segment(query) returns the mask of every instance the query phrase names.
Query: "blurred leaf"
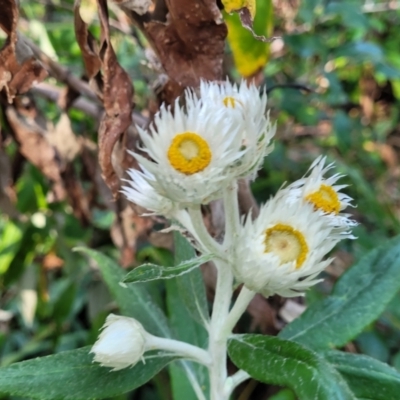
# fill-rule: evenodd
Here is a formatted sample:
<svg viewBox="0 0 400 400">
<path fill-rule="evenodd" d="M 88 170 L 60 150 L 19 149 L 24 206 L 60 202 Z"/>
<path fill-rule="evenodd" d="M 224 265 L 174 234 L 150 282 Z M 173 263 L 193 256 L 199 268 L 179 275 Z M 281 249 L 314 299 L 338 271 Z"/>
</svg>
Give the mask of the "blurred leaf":
<svg viewBox="0 0 400 400">
<path fill-rule="evenodd" d="M 170 250 L 160 247 L 150 246 L 146 246 L 138 251 L 136 257 L 138 262 L 144 263 L 146 262 L 150 262 L 154 263 L 158 265 L 166 266 L 170 265 L 174 263 L 174 259 L 173 255 Z"/>
<path fill-rule="evenodd" d="M 103 254 L 97 251 L 85 248 L 76 248 L 75 250 L 86 254 L 92 258 L 97 264 L 102 274 L 103 278 L 121 310 L 122 314 L 136 319 L 142 323 L 146 330 L 153 334 L 164 337 L 170 337 L 171 335 L 166 318 L 162 311 L 153 301 L 143 284 L 138 284 L 123 288 L 120 284 L 123 278 L 124 274 L 123 270 L 111 259 Z"/>
<path fill-rule="evenodd" d="M 382 62 L 384 58 L 383 53 L 381 47 L 371 42 L 366 42 L 361 41 L 357 42 L 353 42 L 347 43 L 339 47 L 334 51 L 335 57 L 347 57 L 357 62 L 371 62 L 373 63 Z"/>
<path fill-rule="evenodd" d="M 288 35 L 284 37 L 285 44 L 289 46 L 295 53 L 304 58 L 311 57 L 315 55 L 321 56 L 325 56 L 327 53 L 327 48 L 323 44 L 323 39 L 313 33 L 305 33 L 301 34 Z"/>
<path fill-rule="evenodd" d="M 340 16 L 345 26 L 351 28 L 359 28 L 363 30 L 367 30 L 369 26 L 369 20 L 362 12 L 361 6 L 361 2 L 357 3 L 345 2 L 337 1 L 333 1 L 328 3 L 325 12 L 326 17 L 331 14 L 333 16 L 337 15 Z"/>
<path fill-rule="evenodd" d="M 1 362 L 0 366 L 4 367 L 21 360 L 28 356 L 32 357 L 46 351 L 51 351 L 53 347 L 53 343 L 48 339 L 54 334 L 55 328 L 55 324 L 49 324 L 38 331 L 33 337 L 22 346 L 19 350 L 11 352 L 7 354 L 2 353 Z"/>
<path fill-rule="evenodd" d="M 388 362 L 389 356 L 389 351 L 388 346 L 382 338 L 375 332 L 371 331 L 372 332 L 364 332 L 356 338 L 356 343 L 358 348 L 362 353 L 379 360 L 383 362 Z"/>
<path fill-rule="evenodd" d="M 330 364 L 317 354 L 293 342 L 284 340 L 271 336 L 246 334 L 248 335 L 235 335 L 229 342 L 228 347 L 229 355 L 237 367 L 247 372 L 255 379 L 265 383 L 289 387 L 294 391 L 300 400 L 309 400 L 313 399 L 324 400 L 345 400 L 357 399 L 351 392 L 346 383 Z"/>
<path fill-rule="evenodd" d="M 206 347 L 208 343 L 208 335 L 205 328 L 193 319 L 185 305 L 185 300 L 178 286 L 178 280 L 183 277 L 177 277 L 177 278 L 166 282 L 167 296 L 167 305 L 171 327 L 178 339 L 202 348 Z M 174 400 L 195 400 L 198 398 L 191 385 L 190 380 L 196 379 L 205 397 L 208 397 L 209 387 L 209 378 L 207 368 L 199 364 L 185 361 L 179 365 L 171 364 L 170 370 L 173 395 Z M 180 246 L 180 250 L 178 250 L 177 232 L 175 237 L 177 249 L 175 253 L 175 265 L 179 265 L 185 262 L 187 255 L 193 252 L 189 244 L 179 240 Z M 186 373 L 182 374 L 182 366 Z M 190 274 L 196 272 L 191 270 Z"/>
<path fill-rule="evenodd" d="M 269 56 L 269 50 L 270 44 L 256 39 L 251 32 L 244 28 L 237 13 L 232 15 L 225 15 L 225 20 L 228 27 L 228 39 L 233 55 L 236 66 L 240 74 L 246 77 L 254 74 L 267 63 Z M 273 9 L 271 0 L 257 0 L 257 12 L 254 19 L 253 28 L 256 34 L 267 37 L 271 35 L 273 27 Z"/>
<path fill-rule="evenodd" d="M 100 210 L 96 208 L 95 208 L 92 213 L 93 221 L 93 225 L 101 229 L 107 230 L 111 229 L 111 227 L 115 219 L 115 214 L 113 211 L 107 210 Z"/>
<path fill-rule="evenodd" d="M 319 13 L 323 12 L 323 8 L 322 7 L 323 1 L 321 0 L 307 0 L 309 1 L 301 2 L 300 4 L 299 15 L 300 19 L 309 24 L 313 22 L 313 21 Z"/>
<path fill-rule="evenodd" d="M 62 399 L 69 400 L 104 399 L 130 391 L 142 385 L 177 357 L 160 353 L 145 353 L 144 362 L 140 362 L 131 368 L 110 372 L 110 368 L 103 367 L 97 363 L 93 363 L 93 356 L 89 354 L 90 346 L 79 349 L 65 352 L 54 355 L 18 363 L 0 369 L 0 393 L 27 397 L 35 399 L 48 400 Z"/>
<path fill-rule="evenodd" d="M 385 364 L 367 356 L 336 351 L 330 351 L 324 354 L 325 359 L 329 361 L 346 380 L 350 388 L 358 398 L 362 398 L 374 400 L 386 400 L 391 399 L 395 400 L 399 397 L 400 389 L 400 373 L 393 368 Z"/>
<path fill-rule="evenodd" d="M 202 273 L 198 268 L 189 273 L 177 278 L 177 284 L 182 300 L 192 317 L 201 324 L 207 324 L 209 320 L 209 314 L 207 301 Z M 176 260 L 181 260 L 181 261 L 193 259 L 196 256 L 193 248 L 183 236 L 179 232 L 174 232 L 175 254 Z"/>
<path fill-rule="evenodd" d="M 145 264 L 135 268 L 127 274 L 124 278 L 122 282 L 124 283 L 128 283 L 145 282 L 160 279 L 169 279 L 180 276 L 189 272 L 203 264 L 213 259 L 215 257 L 212 255 L 202 255 L 202 256 L 181 262 L 179 265 L 171 267 L 162 267 L 158 265 L 154 264 Z"/>
<path fill-rule="evenodd" d="M 379 247 L 368 253 L 356 264 L 343 274 L 334 287 L 332 294 L 324 300 L 311 306 L 297 319 L 283 329 L 279 334 L 281 338 L 295 341 L 316 349 L 330 348 L 344 345 L 351 340 L 380 315 L 400 287 L 400 237 L 395 237 L 383 246 Z"/>
<path fill-rule="evenodd" d="M 352 138 L 351 134 L 352 128 L 352 122 L 348 114 L 341 110 L 338 110 L 335 114 L 333 120 L 333 128 L 336 136 L 338 140 L 338 146 L 341 152 L 344 154 L 351 148 L 351 144 Z"/>
<path fill-rule="evenodd" d="M 397 371 L 400 371 L 400 351 L 399 351 L 393 356 L 392 360 L 391 364 L 392 364 L 394 368 L 396 368 Z"/>
<path fill-rule="evenodd" d="M 179 292 L 176 280 L 174 279 L 166 282 L 167 292 L 167 303 L 171 327 L 176 337 L 181 340 L 203 348 L 207 345 L 207 331 L 192 318 L 188 312 L 181 297 L 179 296 Z M 198 386 L 206 397 L 209 391 L 209 384 L 208 371 L 205 366 L 187 361 L 183 361 L 179 364 L 171 364 L 169 368 L 170 370 L 172 390 L 174 400 L 196 400 L 198 397 L 192 387 L 191 381 L 197 381 Z"/>
<path fill-rule="evenodd" d="M 76 285 L 74 282 L 70 282 L 65 288 L 54 305 L 53 317 L 58 323 L 62 323 L 68 316 L 73 306 L 77 291 Z"/>
<path fill-rule="evenodd" d="M 1 236 L 0 245 L 0 275 L 4 274 L 8 269 L 12 260 L 14 257 L 20 246 L 23 233 L 23 231 L 20 226 L 11 221 L 7 221 L 4 225 L 0 224 L 0 238 Z"/>
<path fill-rule="evenodd" d="M 25 229 L 19 245 L 18 250 L 15 255 L 10 264 L 8 269 L 4 275 L 4 284 L 7 286 L 16 281 L 20 278 L 23 273 L 26 266 L 30 265 L 35 257 L 35 253 L 37 242 L 40 239 L 39 230 L 30 223 Z"/>
<path fill-rule="evenodd" d="M 284 389 L 282 390 L 281 390 L 276 394 L 270 397 L 269 400 L 296 400 L 296 397 L 292 390 L 288 389 Z"/>
<path fill-rule="evenodd" d="M 375 68 L 376 72 L 381 74 L 387 79 L 400 79 L 400 69 L 393 66 L 387 63 L 383 62 L 378 62 L 375 64 Z"/>
<path fill-rule="evenodd" d="M 250 12 L 250 13 L 253 19 L 256 13 L 256 0 L 221 0 L 226 12 L 228 13 L 232 13 L 233 12 L 238 11 L 243 8 L 247 8 Z M 257 6 L 257 11 L 259 11 L 258 7 Z"/>
</svg>

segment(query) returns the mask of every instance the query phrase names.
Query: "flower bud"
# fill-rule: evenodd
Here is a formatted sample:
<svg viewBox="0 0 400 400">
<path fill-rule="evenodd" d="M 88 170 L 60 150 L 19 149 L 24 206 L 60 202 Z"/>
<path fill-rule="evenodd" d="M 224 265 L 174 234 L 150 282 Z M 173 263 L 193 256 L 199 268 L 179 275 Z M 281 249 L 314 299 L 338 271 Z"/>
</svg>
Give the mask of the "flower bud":
<svg viewBox="0 0 400 400">
<path fill-rule="evenodd" d="M 96 342 L 93 346 L 90 352 L 94 354 L 94 361 L 99 363 L 103 366 L 110 367 L 115 371 L 135 365 L 142 357 L 146 349 L 146 339 L 147 333 L 141 324 L 133 318 L 131 318 L 110 314 L 107 318 L 101 333 Z"/>
</svg>

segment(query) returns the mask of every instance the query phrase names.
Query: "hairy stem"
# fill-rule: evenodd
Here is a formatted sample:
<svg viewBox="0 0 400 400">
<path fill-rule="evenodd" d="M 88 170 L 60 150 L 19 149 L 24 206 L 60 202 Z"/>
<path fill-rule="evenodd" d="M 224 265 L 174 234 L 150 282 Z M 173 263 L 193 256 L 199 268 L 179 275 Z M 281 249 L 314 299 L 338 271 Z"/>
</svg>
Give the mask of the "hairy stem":
<svg viewBox="0 0 400 400">
<path fill-rule="evenodd" d="M 206 228 L 204 224 L 203 216 L 202 215 L 200 206 L 188 209 L 189 213 L 193 226 L 194 231 L 196 238 L 200 243 L 204 251 L 216 255 L 220 255 L 222 251 L 222 246 L 217 242 L 214 239 L 209 233 Z"/>
<path fill-rule="evenodd" d="M 177 340 L 159 337 L 148 334 L 146 340 L 146 346 L 147 350 L 160 349 L 172 352 L 177 354 L 187 359 L 192 360 L 204 365 L 211 365 L 211 359 L 209 353 L 205 350 L 193 345 Z"/>
<path fill-rule="evenodd" d="M 212 360 L 212 364 L 209 368 L 211 390 L 210 397 L 211 400 L 225 400 L 224 391 L 225 382 L 227 378 L 227 337 L 221 337 L 221 329 L 225 320 L 228 315 L 232 294 L 233 276 L 229 265 L 216 261 L 218 272 L 216 291 L 212 315 L 209 330 L 209 350 Z"/>
<path fill-rule="evenodd" d="M 234 389 L 243 382 L 250 378 L 250 375 L 246 372 L 242 370 L 239 370 L 233 375 L 229 377 L 226 381 L 225 388 L 225 392 L 226 396 L 230 396 Z"/>
<path fill-rule="evenodd" d="M 212 315 L 209 330 L 209 352 L 212 358 L 212 364 L 209 368 L 210 380 L 210 400 L 226 400 L 229 396 L 225 388 L 228 377 L 227 374 L 227 340 L 229 335 L 226 335 L 224 328 L 226 319 L 228 318 L 230 305 L 233 292 L 233 273 L 230 265 L 225 261 L 219 259 L 215 261 L 218 272 L 216 289 Z M 229 187 L 225 189 L 223 197 L 225 213 L 225 236 L 223 246 L 223 254 L 222 259 L 229 259 L 229 254 L 234 238 L 238 231 L 240 226 L 238 201 L 237 194 L 237 185 L 236 182 Z"/>
<path fill-rule="evenodd" d="M 250 290 L 243 286 L 239 295 L 233 307 L 229 313 L 223 324 L 221 328 L 221 336 L 227 338 L 231 334 L 234 327 L 240 318 L 246 310 L 250 302 L 254 297 L 256 293 Z"/>
</svg>

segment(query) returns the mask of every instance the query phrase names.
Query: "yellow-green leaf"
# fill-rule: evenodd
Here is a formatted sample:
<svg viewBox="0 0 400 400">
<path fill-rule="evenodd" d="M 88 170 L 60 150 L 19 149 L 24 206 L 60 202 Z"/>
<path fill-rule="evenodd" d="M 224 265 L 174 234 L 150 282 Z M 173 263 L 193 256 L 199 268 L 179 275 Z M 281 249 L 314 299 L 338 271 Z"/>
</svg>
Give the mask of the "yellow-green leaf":
<svg viewBox="0 0 400 400">
<path fill-rule="evenodd" d="M 225 13 L 225 18 L 228 28 L 228 41 L 232 51 L 235 64 L 240 74 L 245 77 L 251 76 L 266 64 L 269 58 L 269 43 L 262 41 L 256 39 L 252 33 L 243 26 L 238 14 L 229 15 Z M 271 35 L 273 27 L 273 15 L 272 0 L 257 0 L 257 13 L 254 19 L 253 29 L 257 35 L 268 37 Z"/>
<path fill-rule="evenodd" d="M 222 0 L 222 2 L 224 6 L 224 8 L 227 13 L 231 13 L 237 11 L 241 9 L 246 8 L 248 9 L 250 13 L 252 18 L 254 19 L 256 12 L 256 0 Z"/>
</svg>

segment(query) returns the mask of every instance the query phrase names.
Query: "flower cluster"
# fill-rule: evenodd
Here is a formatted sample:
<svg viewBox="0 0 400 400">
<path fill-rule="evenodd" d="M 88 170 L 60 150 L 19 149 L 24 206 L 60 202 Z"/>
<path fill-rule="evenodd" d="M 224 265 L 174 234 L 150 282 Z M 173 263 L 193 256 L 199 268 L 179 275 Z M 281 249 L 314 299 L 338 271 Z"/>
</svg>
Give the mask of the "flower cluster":
<svg viewBox="0 0 400 400">
<path fill-rule="evenodd" d="M 255 86 L 247 86 L 244 82 L 238 88 L 227 82 L 223 85 L 201 82 L 199 98 L 193 91 L 187 90 L 185 94 L 185 108 L 181 108 L 177 99 L 173 109 L 162 106 L 148 132 L 138 127 L 140 137 L 145 146 L 144 150 L 149 156 L 151 160 L 137 154 L 131 153 L 139 161 L 142 171 L 132 170 L 128 172 L 131 179 L 127 182 L 129 186 L 124 187 L 123 191 L 129 200 L 155 213 L 170 217 L 174 217 L 177 210 L 195 205 L 204 204 L 221 197 L 222 190 L 238 178 L 250 176 L 254 177 L 264 158 L 272 149 L 270 143 L 275 133 L 275 126 L 272 126 L 265 112 L 267 98 L 265 92 L 261 96 Z"/>
<path fill-rule="evenodd" d="M 196 241 L 200 252 L 214 254 L 220 280 L 225 280 L 216 291 L 225 290 L 229 301 L 232 294 L 233 279 L 243 284 L 242 292 L 231 311 L 221 309 L 215 304 L 210 328 L 210 337 L 226 337 L 252 297 L 257 293 L 269 296 L 276 294 L 287 297 L 297 296 L 319 281 L 318 276 L 332 261 L 325 257 L 340 240 L 353 237 L 350 230 L 355 224 L 343 210 L 350 206 L 352 199 L 340 191 L 346 186 L 337 184 L 340 175 L 324 176 L 334 167 L 322 157 L 316 159 L 305 176 L 297 181 L 281 188 L 275 196 L 261 206 L 259 216 L 252 221 L 251 215 L 240 218 L 237 195 L 237 183 L 239 179 L 254 179 L 266 156 L 272 151 L 271 141 L 275 133 L 275 126 L 271 124 L 266 110 L 267 96 L 253 85 L 242 82 L 239 86 L 226 83 L 202 82 L 199 91 L 186 90 L 184 97 L 184 108 L 176 101 L 173 108 L 162 107 L 148 131 L 138 128 L 139 133 L 148 157 L 132 153 L 139 163 L 141 170 L 130 170 L 123 192 L 129 200 L 149 210 L 150 214 L 162 215 L 178 222 Z M 92 350 L 95 354 L 95 360 L 116 369 L 135 364 L 154 341 L 136 320 L 119 320 L 114 316 L 107 321 L 104 330 Z M 217 199 L 223 199 L 226 223 L 224 243 L 218 243 L 208 234 L 201 217 L 201 205 Z M 126 350 L 129 354 L 128 358 L 117 348 L 107 344 L 117 331 L 131 336 L 134 345 Z M 207 355 L 193 353 L 191 349 L 187 349 L 186 355 L 204 363 L 208 362 Z M 210 342 L 208 356 L 219 346 Z M 158 349 L 166 345 L 157 342 Z"/>
</svg>

